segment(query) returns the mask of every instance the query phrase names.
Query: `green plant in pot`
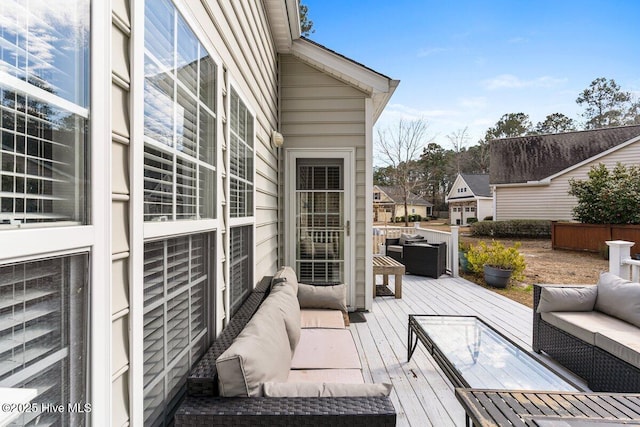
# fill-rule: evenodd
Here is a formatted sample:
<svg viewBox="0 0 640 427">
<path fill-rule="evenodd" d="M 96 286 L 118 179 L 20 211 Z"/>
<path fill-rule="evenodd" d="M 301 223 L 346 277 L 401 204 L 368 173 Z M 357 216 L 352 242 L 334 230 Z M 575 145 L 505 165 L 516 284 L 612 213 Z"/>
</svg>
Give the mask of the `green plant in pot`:
<svg viewBox="0 0 640 427">
<path fill-rule="evenodd" d="M 511 279 L 518 280 L 523 280 L 523 273 L 526 266 L 524 257 L 518 250 L 521 245 L 518 241 L 513 247 L 506 247 L 501 243 L 494 240 L 489 246 L 483 240 L 477 246 L 472 246 L 467 253 L 467 258 L 471 266 L 471 270 L 475 273 L 484 275 L 484 279 L 489 285 L 500 288 L 505 288 Z"/>
<path fill-rule="evenodd" d="M 467 256 L 467 254 L 472 244 L 465 242 L 459 241 L 458 246 L 459 261 L 460 267 L 460 271 L 464 273 L 472 273 L 471 268 Z"/>
</svg>

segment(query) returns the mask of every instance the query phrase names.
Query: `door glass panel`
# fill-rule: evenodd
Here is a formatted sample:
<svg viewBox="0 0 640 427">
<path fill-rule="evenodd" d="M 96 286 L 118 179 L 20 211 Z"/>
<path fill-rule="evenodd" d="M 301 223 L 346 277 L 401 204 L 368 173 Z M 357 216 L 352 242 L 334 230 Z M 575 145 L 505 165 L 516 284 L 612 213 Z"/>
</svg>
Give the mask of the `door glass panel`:
<svg viewBox="0 0 640 427">
<path fill-rule="evenodd" d="M 312 283 L 343 283 L 345 279 L 344 252 L 345 233 L 344 222 L 344 192 L 343 159 L 296 159 L 296 269 L 301 282 Z"/>
</svg>

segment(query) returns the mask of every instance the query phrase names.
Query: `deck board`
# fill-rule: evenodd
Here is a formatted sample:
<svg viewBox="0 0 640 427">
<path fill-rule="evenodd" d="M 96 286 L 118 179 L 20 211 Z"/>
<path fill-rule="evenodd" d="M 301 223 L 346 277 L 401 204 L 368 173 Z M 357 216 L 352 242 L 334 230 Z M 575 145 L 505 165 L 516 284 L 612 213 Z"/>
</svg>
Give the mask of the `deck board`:
<svg viewBox="0 0 640 427">
<path fill-rule="evenodd" d="M 532 333 L 532 309 L 460 278 L 443 277 L 439 280 L 406 274 L 403 278 L 403 298 L 374 297 L 372 312 L 365 313 L 366 322 L 350 325 L 358 349 L 366 381 L 381 382 L 392 382 L 394 389 L 391 398 L 398 414 L 397 426 L 464 426 L 465 417 L 464 411 L 454 394 L 454 388 L 422 344 L 418 344 L 411 361 L 407 363 L 407 323 L 409 314 L 447 314 L 476 315 L 527 350 L 531 351 Z M 555 365 L 558 370 L 567 375 L 567 371 Z M 549 361 L 546 356 L 533 355 Z"/>
</svg>

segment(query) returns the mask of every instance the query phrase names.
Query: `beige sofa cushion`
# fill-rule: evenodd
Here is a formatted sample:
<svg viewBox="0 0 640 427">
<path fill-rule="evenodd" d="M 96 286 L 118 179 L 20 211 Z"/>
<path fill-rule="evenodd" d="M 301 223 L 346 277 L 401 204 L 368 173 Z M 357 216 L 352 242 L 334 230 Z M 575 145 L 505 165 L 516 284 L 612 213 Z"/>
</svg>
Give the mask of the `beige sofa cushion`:
<svg viewBox="0 0 640 427">
<path fill-rule="evenodd" d="M 291 286 L 293 287 L 295 293 L 297 294 L 298 290 L 298 283 L 297 276 L 295 272 L 292 267 L 288 266 L 282 266 L 274 275 L 272 278 L 272 287 L 277 283 L 285 281 Z"/>
<path fill-rule="evenodd" d="M 365 384 L 333 383 L 311 383 L 307 382 L 299 383 L 282 383 L 268 382 L 264 384 L 264 396 L 269 397 L 384 397 L 389 396 L 392 389 L 392 385 L 387 383 L 373 384 L 369 383 Z"/>
<path fill-rule="evenodd" d="M 640 283 L 632 282 L 621 278 L 609 272 L 601 273 L 598 285 L 598 295 L 595 306 L 595 310 L 605 313 L 640 327 Z"/>
<path fill-rule="evenodd" d="M 595 345 L 595 334 L 613 330 L 614 331 L 629 325 L 628 323 L 597 311 L 589 312 L 546 312 L 540 314 L 543 320 L 592 345 Z"/>
<path fill-rule="evenodd" d="M 638 368 L 640 368 L 640 329 L 627 323 L 626 327 L 622 327 L 617 330 L 610 330 L 597 333 L 595 337 L 595 344 L 596 346 Z"/>
<path fill-rule="evenodd" d="M 345 328 L 344 318 L 342 312 L 337 310 L 321 309 L 300 309 L 300 316 L 301 328 L 320 328 L 341 329 Z"/>
<path fill-rule="evenodd" d="M 326 285 L 328 286 L 318 285 L 299 284 L 297 295 L 301 308 L 310 308 L 327 309 L 340 310 L 347 313 L 346 300 L 346 284 L 334 285 Z"/>
<path fill-rule="evenodd" d="M 596 301 L 597 293 L 597 286 L 572 287 L 551 287 L 547 286 L 541 288 L 540 301 L 536 310 L 538 313 L 547 312 L 591 311 L 593 310 Z"/>
<path fill-rule="evenodd" d="M 347 329 L 302 329 L 300 341 L 291 361 L 291 369 L 360 369 L 361 365 L 357 350 L 351 332 Z"/>
<path fill-rule="evenodd" d="M 298 370 L 290 370 L 287 382 L 292 382 L 296 383 L 303 382 L 325 382 L 348 383 L 352 383 L 357 384 L 364 383 L 364 378 L 361 369 L 300 369 Z"/>
<path fill-rule="evenodd" d="M 293 354 L 300 339 L 301 321 L 300 308 L 297 297 L 292 287 L 285 282 L 280 282 L 273 285 L 270 293 L 262 305 L 267 307 L 274 304 L 280 311 L 284 320 L 287 334 L 289 339 L 291 354 Z"/>
<path fill-rule="evenodd" d="M 220 392 L 221 396 L 231 397 L 236 396 L 260 396 L 262 392 L 262 384 L 267 381 L 282 382 L 287 380 L 291 364 L 291 349 L 282 314 L 276 305 L 266 306 L 260 308 L 227 350 L 216 360 Z"/>
</svg>

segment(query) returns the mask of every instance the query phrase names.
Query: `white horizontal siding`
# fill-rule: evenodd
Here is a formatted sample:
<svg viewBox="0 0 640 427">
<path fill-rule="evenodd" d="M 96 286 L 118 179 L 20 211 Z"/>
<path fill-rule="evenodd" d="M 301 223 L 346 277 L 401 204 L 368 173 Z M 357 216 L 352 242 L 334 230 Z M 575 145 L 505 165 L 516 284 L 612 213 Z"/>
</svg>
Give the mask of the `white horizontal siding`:
<svg viewBox="0 0 640 427">
<path fill-rule="evenodd" d="M 522 219 L 573 220 L 572 210 L 576 203 L 576 199 L 568 194 L 571 179 L 582 180 L 588 179 L 588 174 L 592 167 L 600 163 L 604 164 L 609 168 L 613 168 L 618 163 L 629 165 L 640 165 L 640 141 L 612 152 L 596 160 L 590 162 L 555 178 L 547 186 L 540 186 L 496 187 L 496 220 Z"/>
</svg>

